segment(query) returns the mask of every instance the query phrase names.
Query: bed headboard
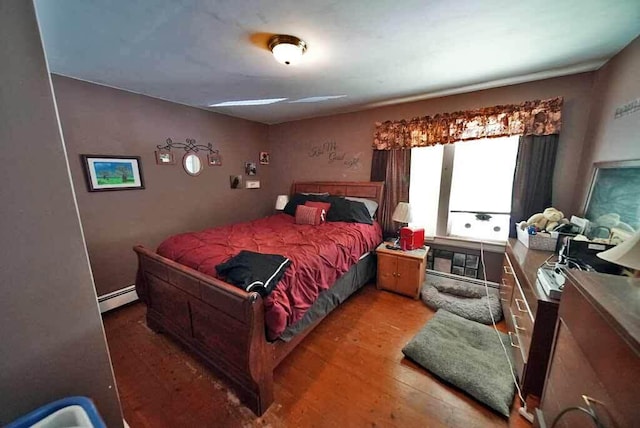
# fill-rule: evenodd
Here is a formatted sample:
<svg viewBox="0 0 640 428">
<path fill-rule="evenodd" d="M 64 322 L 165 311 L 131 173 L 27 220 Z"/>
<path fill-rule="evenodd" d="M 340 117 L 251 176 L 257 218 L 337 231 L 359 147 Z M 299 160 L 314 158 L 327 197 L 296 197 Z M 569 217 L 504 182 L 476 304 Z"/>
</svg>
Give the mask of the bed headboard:
<svg viewBox="0 0 640 428">
<path fill-rule="evenodd" d="M 323 181 L 321 182 L 293 182 L 291 190 L 291 194 L 307 192 L 317 193 L 326 192 L 332 195 L 358 197 L 370 199 L 377 201 L 380 207 L 382 204 L 382 199 L 384 187 L 384 182 L 347 182 Z"/>
</svg>

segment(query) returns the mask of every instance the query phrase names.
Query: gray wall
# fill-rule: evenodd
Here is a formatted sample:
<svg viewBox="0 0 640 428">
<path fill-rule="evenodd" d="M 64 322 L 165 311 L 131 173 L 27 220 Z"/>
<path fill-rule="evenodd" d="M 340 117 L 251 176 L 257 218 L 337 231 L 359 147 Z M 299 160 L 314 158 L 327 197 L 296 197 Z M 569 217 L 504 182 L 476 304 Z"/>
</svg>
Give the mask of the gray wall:
<svg viewBox="0 0 640 428">
<path fill-rule="evenodd" d="M 593 164 L 597 162 L 614 161 L 640 159 L 640 139 L 639 135 L 640 111 L 615 119 L 615 109 L 640 97 L 640 37 L 638 37 L 610 60 L 597 72 L 593 92 L 593 100 L 585 142 L 586 149 L 583 154 L 581 166 L 581 174 L 582 180 L 577 187 L 575 204 L 578 208 L 577 212 L 582 215 L 593 173 Z"/>
<path fill-rule="evenodd" d="M 32 2 L 23 0 L 1 0 L 0 5 L 0 119 L 0 183 L 0 216 L 2 220 L 0 246 L 0 284 L 2 292 L 0 303 L 0 426 L 37 407 L 68 395 L 85 395 L 93 399 L 108 425 L 114 427 L 122 426 L 122 417 L 78 215 L 47 70 Z"/>
<path fill-rule="evenodd" d="M 274 165 L 258 166 L 258 175 L 250 178 L 261 180 L 262 189 L 255 190 L 230 190 L 229 179 L 230 174 L 244 174 L 244 161 L 258 162 L 259 152 L 268 150 L 266 125 L 94 84 L 54 75 L 53 83 L 78 203 L 98 295 L 102 295 L 134 284 L 137 264 L 132 246 L 142 244 L 154 250 L 161 241 L 174 234 L 259 218 L 272 213 L 275 200 L 268 191 Z M 108 192 L 87 192 L 79 154 L 135 155 L 140 157 L 146 189 Z M 156 165 L 154 150 L 156 146 L 165 142 L 168 137 L 178 143 L 192 137 L 200 144 L 212 143 L 222 156 L 222 166 L 206 166 L 198 177 L 187 176 L 182 167 L 183 151 L 177 150 L 177 165 Z"/>
</svg>

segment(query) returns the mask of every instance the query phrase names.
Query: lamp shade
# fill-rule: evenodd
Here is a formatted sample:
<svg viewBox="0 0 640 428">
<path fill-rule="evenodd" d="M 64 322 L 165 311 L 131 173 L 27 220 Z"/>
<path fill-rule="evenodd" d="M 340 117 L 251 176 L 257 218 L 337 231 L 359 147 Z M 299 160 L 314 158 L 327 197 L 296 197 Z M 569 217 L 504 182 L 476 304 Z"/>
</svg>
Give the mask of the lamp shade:
<svg viewBox="0 0 640 428">
<path fill-rule="evenodd" d="M 410 204 L 406 202 L 399 202 L 394 211 L 392 216 L 392 220 L 401 223 L 409 223 L 413 220 L 412 216 L 412 212 Z"/>
<path fill-rule="evenodd" d="M 289 199 L 288 195 L 278 195 L 276 200 L 275 209 L 280 211 L 283 210 L 289 201 Z"/>
<path fill-rule="evenodd" d="M 598 253 L 597 256 L 602 259 L 622 266 L 637 270 L 640 270 L 640 230 L 638 230 L 630 238 L 625 241 L 606 251 Z"/>
</svg>

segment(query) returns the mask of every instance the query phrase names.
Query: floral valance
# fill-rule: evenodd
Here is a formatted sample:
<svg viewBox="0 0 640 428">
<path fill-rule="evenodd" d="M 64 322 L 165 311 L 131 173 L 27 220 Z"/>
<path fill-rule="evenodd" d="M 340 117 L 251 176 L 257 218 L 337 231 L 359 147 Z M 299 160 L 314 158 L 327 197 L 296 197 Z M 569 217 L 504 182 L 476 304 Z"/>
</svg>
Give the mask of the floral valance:
<svg viewBox="0 0 640 428">
<path fill-rule="evenodd" d="M 415 118 L 410 120 L 388 121 L 376 124 L 374 136 L 373 148 L 379 150 L 403 149 L 415 147 L 430 146 L 438 144 L 446 144 L 473 139 L 501 137 L 513 135 L 542 135 L 559 134 L 561 127 L 561 112 L 563 101 L 562 96 L 552 99 L 528 101 L 518 105 L 503 105 L 484 108 L 476 110 L 440 114 Z"/>
</svg>

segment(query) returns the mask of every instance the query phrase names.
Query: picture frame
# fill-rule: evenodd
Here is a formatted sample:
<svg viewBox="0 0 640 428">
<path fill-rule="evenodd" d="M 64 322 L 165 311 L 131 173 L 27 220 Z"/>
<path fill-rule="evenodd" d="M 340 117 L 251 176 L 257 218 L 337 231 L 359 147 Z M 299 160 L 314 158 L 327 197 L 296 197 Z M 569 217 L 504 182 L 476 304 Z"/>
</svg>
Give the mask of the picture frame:
<svg viewBox="0 0 640 428">
<path fill-rule="evenodd" d="M 474 269 L 478 269 L 479 265 L 479 256 L 470 254 L 466 254 L 466 260 L 465 267 L 468 268 Z"/>
<path fill-rule="evenodd" d="M 465 270 L 465 268 L 464 267 L 456 266 L 452 266 L 452 268 L 451 273 L 456 275 L 463 276 L 464 276 Z"/>
<path fill-rule="evenodd" d="M 261 185 L 259 180 L 246 180 L 245 183 L 245 188 L 248 189 L 258 189 L 262 186 Z"/>
<path fill-rule="evenodd" d="M 230 188 L 233 189 L 241 189 L 243 188 L 242 183 L 243 185 L 243 176 L 241 175 L 230 175 Z"/>
<path fill-rule="evenodd" d="M 465 267 L 465 261 L 466 255 L 462 253 L 454 253 L 453 258 L 453 266 Z"/>
<path fill-rule="evenodd" d="M 610 234 L 614 228 L 625 232 L 632 233 L 640 228 L 640 178 L 640 159 L 638 160 L 614 161 L 594 163 L 592 178 L 582 215 L 591 223 L 592 228 L 603 226 L 598 232 L 606 235 L 608 229 Z M 599 235 L 596 237 L 608 237 Z"/>
<path fill-rule="evenodd" d="M 246 175 L 253 176 L 255 176 L 257 173 L 257 167 L 255 162 L 245 162 L 245 171 Z"/>
<path fill-rule="evenodd" d="M 260 152 L 259 155 L 259 163 L 262 165 L 268 165 L 270 162 L 270 154 L 267 152 Z"/>
<path fill-rule="evenodd" d="M 161 165 L 175 165 L 176 163 L 175 155 L 170 151 L 164 150 L 156 150 L 155 153 L 156 160 L 156 164 Z"/>
<path fill-rule="evenodd" d="M 111 191 L 122 190 L 137 190 L 145 188 L 142 170 L 141 160 L 139 156 L 102 155 L 94 155 L 80 154 L 87 186 L 89 192 Z"/>
<path fill-rule="evenodd" d="M 207 154 L 207 159 L 209 167 L 210 166 L 222 166 L 222 157 L 219 153 L 216 152 Z"/>
</svg>

